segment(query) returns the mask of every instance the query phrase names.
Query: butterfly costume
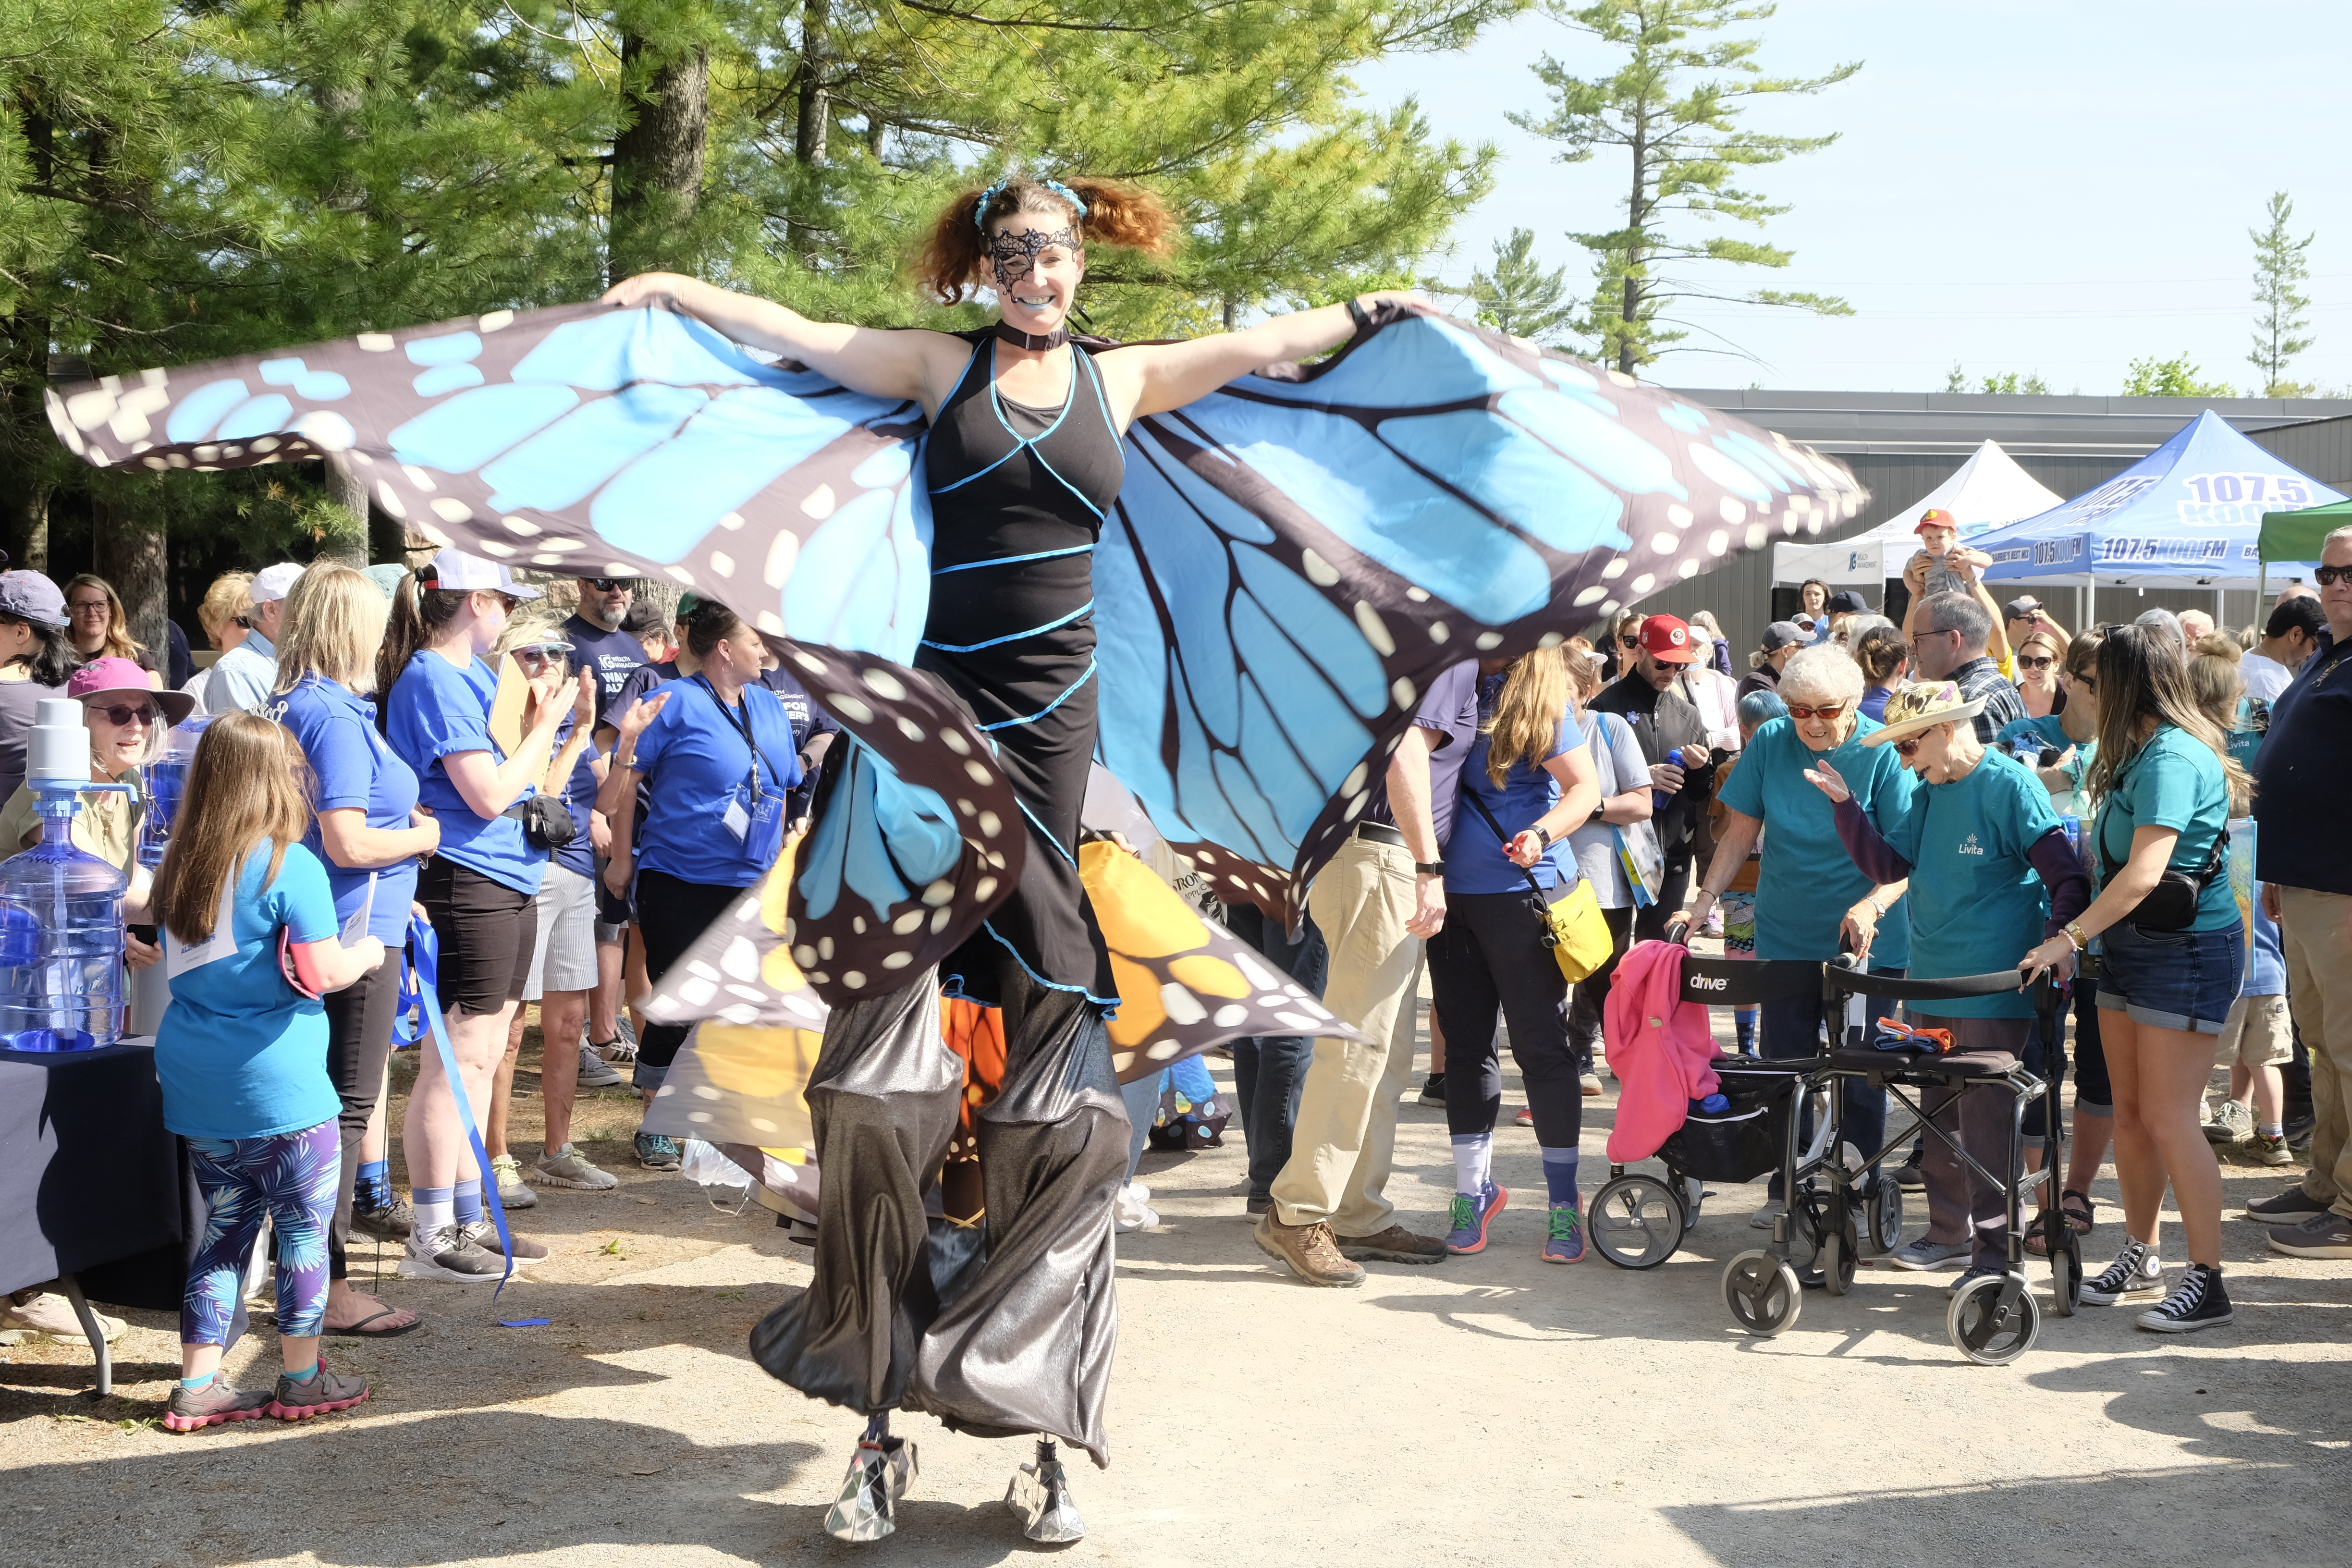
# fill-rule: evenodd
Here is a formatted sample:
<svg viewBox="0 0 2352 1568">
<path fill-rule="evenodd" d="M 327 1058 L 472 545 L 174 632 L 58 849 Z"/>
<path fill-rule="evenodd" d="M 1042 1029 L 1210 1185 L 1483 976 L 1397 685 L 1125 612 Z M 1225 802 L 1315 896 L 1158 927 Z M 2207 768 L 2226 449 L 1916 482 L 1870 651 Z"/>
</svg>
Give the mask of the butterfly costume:
<svg viewBox="0 0 2352 1568">
<path fill-rule="evenodd" d="M 429 541 L 563 574 L 656 576 L 727 602 L 763 634 L 854 742 L 826 778 L 813 829 L 766 888 L 713 926 L 648 1006 L 733 1031 L 824 1028 L 804 1087 L 736 1094 L 684 1058 L 654 1110 L 695 1136 L 786 1142 L 802 1103 L 824 1174 L 814 1283 L 755 1331 L 754 1354 L 794 1387 L 867 1413 L 917 1407 L 977 1433 L 1041 1432 L 1108 1457 L 1101 1416 L 1113 1338 L 1110 1205 L 1127 1162 L 1118 1084 L 1232 1037 L 1344 1030 L 1222 932 L 1192 916 L 1096 918 L 1087 897 L 1125 858 L 1077 839 L 1087 762 L 1099 760 L 1222 896 L 1297 916 L 1308 880 L 1352 830 L 1430 680 L 1461 659 L 1527 652 L 1738 553 L 1851 519 L 1866 496 L 1836 461 L 1658 389 L 1493 332 L 1389 301 L 1340 353 L 1310 367 L 1270 366 L 1177 411 L 1113 426 L 1087 343 L 1073 345 L 1064 403 L 1028 410 L 997 392 L 986 335 L 934 425 L 916 405 L 852 393 L 794 363 L 765 361 L 662 305 L 513 312 L 54 389 L 48 405 L 59 438 L 92 465 L 172 470 L 335 457 L 364 478 L 374 503 Z M 940 993 L 1003 1009 L 1003 1078 L 972 1119 L 985 1190 L 975 1245 L 938 1264 L 923 1202 L 967 1104 L 966 1063 L 941 1043 Z"/>
</svg>

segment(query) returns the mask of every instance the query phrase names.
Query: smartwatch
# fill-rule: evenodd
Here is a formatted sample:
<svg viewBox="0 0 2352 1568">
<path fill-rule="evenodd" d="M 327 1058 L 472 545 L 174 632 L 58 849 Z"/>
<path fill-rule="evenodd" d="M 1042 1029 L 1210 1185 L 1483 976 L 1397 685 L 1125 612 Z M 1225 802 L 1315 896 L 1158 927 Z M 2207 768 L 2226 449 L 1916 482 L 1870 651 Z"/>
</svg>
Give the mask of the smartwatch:
<svg viewBox="0 0 2352 1568">
<path fill-rule="evenodd" d="M 1444 859 L 1429 862 L 1414 862 L 1413 868 L 1417 874 L 1443 875 L 1446 868 Z"/>
</svg>

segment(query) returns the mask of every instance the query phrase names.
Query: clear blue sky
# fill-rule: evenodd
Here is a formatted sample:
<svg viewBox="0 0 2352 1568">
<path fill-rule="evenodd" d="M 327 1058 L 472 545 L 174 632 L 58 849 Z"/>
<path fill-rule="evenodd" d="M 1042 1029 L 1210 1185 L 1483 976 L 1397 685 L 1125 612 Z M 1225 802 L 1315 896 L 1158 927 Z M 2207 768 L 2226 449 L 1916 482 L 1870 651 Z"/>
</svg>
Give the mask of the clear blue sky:
<svg viewBox="0 0 2352 1568">
<path fill-rule="evenodd" d="M 1797 255 L 1789 269 L 1706 268 L 1717 281 L 1843 295 L 1858 313 L 1839 321 L 1755 308 L 1710 308 L 1700 319 L 1757 360 L 1676 353 L 1652 373 L 1672 385 L 1890 391 L 1940 390 L 1956 359 L 1971 374 L 2038 370 L 2058 393 L 2116 394 L 2132 358 L 2188 353 L 2209 378 L 2253 391 L 2251 227 L 2274 189 L 2294 198 L 2296 236 L 2316 230 L 2307 294 L 2316 346 L 2289 367 L 2292 379 L 2352 388 L 2352 175 L 2347 173 L 2352 2 L 2280 0 L 2222 6 L 2154 0 L 1785 0 L 1774 19 L 1745 28 L 1766 40 L 1759 59 L 1771 75 L 1806 76 L 1859 58 L 1862 72 L 1818 96 L 1764 100 L 1748 119 L 1754 128 L 1792 134 L 1842 133 L 1831 149 L 1753 173 L 1752 187 L 1794 206 L 1766 235 Z M 1436 274 L 1460 282 L 1514 226 L 1536 231 L 1538 253 L 1583 286 L 1591 259 L 1566 232 L 1607 230 L 1623 220 L 1608 204 L 1628 176 L 1624 153 L 1570 167 L 1505 114 L 1544 112 L 1547 95 L 1528 63 L 1546 52 L 1585 77 L 1612 68 L 1597 42 L 1540 16 L 1527 16 L 1455 55 L 1403 57 L 1358 74 L 1367 103 L 1385 106 L 1416 95 L 1436 134 L 1500 146 L 1497 187 L 1462 224 Z"/>
</svg>

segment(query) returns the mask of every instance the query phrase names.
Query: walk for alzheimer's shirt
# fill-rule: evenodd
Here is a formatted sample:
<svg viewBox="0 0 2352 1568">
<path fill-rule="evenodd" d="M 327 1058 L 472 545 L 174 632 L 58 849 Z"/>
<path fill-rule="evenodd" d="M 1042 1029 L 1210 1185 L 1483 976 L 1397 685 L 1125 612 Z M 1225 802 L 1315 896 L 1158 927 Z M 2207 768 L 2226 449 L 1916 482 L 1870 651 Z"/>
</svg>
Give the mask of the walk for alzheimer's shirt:
<svg viewBox="0 0 2352 1568">
<path fill-rule="evenodd" d="M 2255 761 L 2256 876 L 2263 882 L 2352 896 L 2352 837 L 2344 833 L 2346 791 L 2352 779 L 2352 643 L 2337 642 L 2330 631 L 2322 631 L 2315 651 L 2283 694 L 2273 701 L 2267 732 Z"/>
</svg>

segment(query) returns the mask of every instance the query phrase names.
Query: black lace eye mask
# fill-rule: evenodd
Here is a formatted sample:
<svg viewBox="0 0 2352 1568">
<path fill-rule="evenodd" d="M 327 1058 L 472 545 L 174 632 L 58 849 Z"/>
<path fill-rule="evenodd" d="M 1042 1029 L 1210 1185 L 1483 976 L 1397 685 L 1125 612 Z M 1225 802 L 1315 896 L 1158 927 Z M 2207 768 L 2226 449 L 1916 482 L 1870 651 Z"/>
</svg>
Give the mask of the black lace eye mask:
<svg viewBox="0 0 2352 1568">
<path fill-rule="evenodd" d="M 1033 270 L 1036 256 L 1047 247 L 1061 247 L 1076 256 L 1081 249 L 1075 227 L 1048 230 L 1029 229 L 1018 232 L 998 231 L 988 236 L 989 250 L 999 289 L 1009 289 Z"/>
</svg>

